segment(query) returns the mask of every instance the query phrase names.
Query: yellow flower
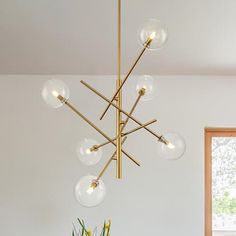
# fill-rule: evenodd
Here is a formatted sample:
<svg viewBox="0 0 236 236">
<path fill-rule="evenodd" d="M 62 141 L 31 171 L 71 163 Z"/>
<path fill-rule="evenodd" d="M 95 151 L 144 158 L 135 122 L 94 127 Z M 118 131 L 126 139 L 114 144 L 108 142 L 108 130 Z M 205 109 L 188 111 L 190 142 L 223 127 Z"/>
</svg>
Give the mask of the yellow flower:
<svg viewBox="0 0 236 236">
<path fill-rule="evenodd" d="M 92 236 L 92 231 L 93 230 L 89 229 L 87 231 L 88 236 Z"/>
<path fill-rule="evenodd" d="M 111 225 L 111 220 L 109 220 L 107 225 L 106 223 L 105 225 L 105 229 L 109 229 Z"/>
</svg>

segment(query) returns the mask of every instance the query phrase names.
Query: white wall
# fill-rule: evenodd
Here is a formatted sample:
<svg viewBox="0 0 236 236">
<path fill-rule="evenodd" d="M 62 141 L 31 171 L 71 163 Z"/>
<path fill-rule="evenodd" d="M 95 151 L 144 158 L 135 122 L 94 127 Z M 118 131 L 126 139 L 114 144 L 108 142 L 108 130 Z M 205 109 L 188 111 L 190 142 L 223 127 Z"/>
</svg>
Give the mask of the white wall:
<svg viewBox="0 0 236 236">
<path fill-rule="evenodd" d="M 104 150 L 104 159 L 98 166 L 90 168 L 83 166 L 77 159 L 75 152 L 76 143 L 84 137 L 95 137 L 99 142 L 104 140 L 100 136 L 66 108 L 55 110 L 48 108 L 41 99 L 40 92 L 43 82 L 49 78 L 45 76 L 0 76 L 0 98 L 1 102 L 0 129 L 0 235 L 9 236 L 61 236 L 70 235 L 72 223 L 78 217 L 83 218 L 92 226 L 101 223 L 110 217 L 113 221 L 112 236 L 131 235 L 136 236 L 147 235 L 176 236 L 203 236 L 204 226 L 204 127 L 236 127 L 236 77 L 183 76 L 157 77 L 158 95 L 153 101 L 141 104 L 135 115 L 144 122 L 156 117 L 159 121 L 159 125 L 154 125 L 153 129 L 162 132 L 166 130 L 172 130 L 180 132 L 186 138 L 187 150 L 185 155 L 179 162 L 169 162 L 161 159 L 155 154 L 156 140 L 150 135 L 143 131 L 131 136 L 125 146 L 128 151 L 143 163 L 140 169 L 124 158 L 124 179 L 118 182 L 114 177 L 114 166 L 104 175 L 104 181 L 108 189 L 108 193 L 104 203 L 97 208 L 89 209 L 84 208 L 77 204 L 73 194 L 74 185 L 80 177 L 88 173 L 96 174 L 108 158 L 113 148 L 109 147 Z M 60 76 L 68 85 L 71 89 L 71 102 L 107 132 L 112 137 L 114 133 L 111 110 L 106 120 L 101 122 L 97 119 L 104 107 L 105 103 L 83 87 L 79 82 L 81 77 L 109 95 L 113 93 L 114 77 L 84 77 Z M 127 86 L 129 95 L 124 109 L 128 110 L 134 98 L 131 91 L 133 78 Z"/>
</svg>

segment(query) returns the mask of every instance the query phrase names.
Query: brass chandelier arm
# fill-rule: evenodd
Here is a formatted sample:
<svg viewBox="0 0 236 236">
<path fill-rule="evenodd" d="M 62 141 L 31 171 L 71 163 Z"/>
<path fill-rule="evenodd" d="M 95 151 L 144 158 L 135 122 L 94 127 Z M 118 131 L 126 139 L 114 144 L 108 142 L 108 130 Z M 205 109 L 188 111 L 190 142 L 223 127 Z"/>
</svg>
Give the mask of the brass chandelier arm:
<svg viewBox="0 0 236 236">
<path fill-rule="evenodd" d="M 108 137 L 105 133 L 89 120 L 81 113 L 67 101 L 66 101 L 64 97 L 60 95 L 57 96 L 57 97 L 60 101 L 66 105 L 73 111 L 78 115 L 86 122 L 91 126 L 105 138 L 110 142 L 116 147 L 116 145 L 112 140 L 112 139 Z M 121 150 L 123 154 L 124 154 L 130 159 L 138 165 L 140 166 L 140 164 L 132 157 L 125 151 L 123 149 Z"/>
<path fill-rule="evenodd" d="M 112 156 L 108 161 L 100 173 L 97 178 L 97 181 L 99 181 L 99 180 L 103 175 L 109 166 L 111 164 L 112 160 L 116 160 L 114 159 L 116 155 L 116 151 L 115 151 Z M 144 127 L 139 126 L 141 127 L 138 127 L 135 129 L 129 131 L 123 134 L 123 136 L 125 136 L 122 140 L 122 146 L 127 139 L 127 136 L 126 135 L 130 134 Z M 157 121 L 155 120 L 149 122 L 145 125 L 149 125 Z"/>
<path fill-rule="evenodd" d="M 97 181 L 99 181 L 104 174 L 107 169 L 113 160 L 116 160 L 114 159 L 116 155 L 116 151 L 115 151 L 112 156 L 108 161 L 100 173 L 97 178 Z M 124 144 L 125 140 L 126 142 L 127 137 L 124 137 L 122 140 L 122 144 Z"/>
<path fill-rule="evenodd" d="M 122 109 L 121 109 L 113 103 L 107 98 L 96 90 L 86 83 L 87 82 L 82 81 L 80 82 L 84 85 L 100 97 L 104 100 L 111 104 L 114 107 L 119 110 L 124 114 L 134 121 L 135 122 L 140 125 L 144 125 L 142 123 L 137 120 L 137 119 L 132 116 L 131 116 L 126 112 Z M 150 133 L 157 138 L 158 138 L 159 141 L 165 143 L 163 144 L 167 144 L 169 143 L 163 136 L 158 134 L 146 127 L 143 128 L 146 130 Z"/>
<path fill-rule="evenodd" d="M 139 61 L 146 50 L 150 45 L 152 41 L 152 40 L 150 37 L 144 45 L 144 47 L 140 53 L 132 66 L 130 70 L 124 79 L 120 86 L 115 93 L 107 106 L 100 118 L 100 120 L 102 120 L 108 110 L 112 104 L 111 104 L 114 100 L 118 94 L 121 90 L 127 80 L 136 66 Z"/>
<path fill-rule="evenodd" d="M 121 136 L 126 136 L 135 132 L 152 124 L 158 121 L 155 119 L 153 119 L 153 120 L 149 122 L 135 128 L 131 130 L 121 134 L 123 135 Z"/>
<path fill-rule="evenodd" d="M 145 89 L 141 89 L 139 92 L 139 94 L 133 106 L 132 107 L 130 112 L 129 115 L 132 116 L 132 115 L 135 110 L 135 109 L 137 106 L 141 98 L 145 93 Z M 127 124 L 130 118 L 128 117 L 127 117 L 122 127 L 121 131 L 123 131 Z"/>
<path fill-rule="evenodd" d="M 144 89 L 141 89 L 139 92 L 139 94 L 136 100 L 129 113 L 130 117 L 132 115 L 134 111 L 137 106 L 137 105 L 141 98 L 145 93 Z M 107 142 L 105 142 L 99 145 L 96 145 L 92 147 L 91 148 L 91 149 L 89 150 L 94 151 L 110 143 L 108 140 Z M 129 117 L 127 117 L 122 126 L 121 131 L 122 132 L 126 126 L 129 120 Z M 114 142 L 117 139 L 118 135 L 117 134 L 116 138 L 113 139 Z"/>
<path fill-rule="evenodd" d="M 97 181 L 99 181 L 104 174 L 107 169 L 113 160 L 113 155 L 108 161 L 100 173 L 96 180 Z"/>
<path fill-rule="evenodd" d="M 128 131 L 124 133 L 121 133 L 121 134 L 123 137 L 133 133 L 139 130 L 152 124 L 158 121 L 155 119 L 152 120 L 142 125 Z M 100 148 L 106 145 L 111 143 L 112 142 L 109 141 L 105 142 L 99 145 L 95 145 L 89 149 L 91 150 L 89 151 L 96 151 Z M 116 137 L 112 139 L 112 141 L 116 141 L 117 139 L 117 137 Z"/>
</svg>

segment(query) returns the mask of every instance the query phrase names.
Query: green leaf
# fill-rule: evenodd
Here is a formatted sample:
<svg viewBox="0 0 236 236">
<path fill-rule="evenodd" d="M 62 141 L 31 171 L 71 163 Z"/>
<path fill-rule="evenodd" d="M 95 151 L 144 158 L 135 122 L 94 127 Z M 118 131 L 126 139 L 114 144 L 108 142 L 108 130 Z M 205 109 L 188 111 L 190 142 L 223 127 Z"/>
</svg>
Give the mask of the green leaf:
<svg viewBox="0 0 236 236">
<path fill-rule="evenodd" d="M 71 236 L 79 236 L 75 226 L 73 223 L 73 235 Z"/>
<path fill-rule="evenodd" d="M 104 221 L 103 231 L 103 235 L 101 236 L 105 236 L 106 226 L 106 222 Z"/>
<path fill-rule="evenodd" d="M 108 236 L 110 231 L 111 224 L 109 220 L 109 225 L 106 236 Z"/>
<path fill-rule="evenodd" d="M 78 217 L 79 224 L 81 225 L 82 229 L 82 236 L 83 236 L 84 232 L 86 235 L 86 236 L 90 236 L 88 232 L 85 227 L 85 224 L 83 220 L 81 221 Z"/>
</svg>

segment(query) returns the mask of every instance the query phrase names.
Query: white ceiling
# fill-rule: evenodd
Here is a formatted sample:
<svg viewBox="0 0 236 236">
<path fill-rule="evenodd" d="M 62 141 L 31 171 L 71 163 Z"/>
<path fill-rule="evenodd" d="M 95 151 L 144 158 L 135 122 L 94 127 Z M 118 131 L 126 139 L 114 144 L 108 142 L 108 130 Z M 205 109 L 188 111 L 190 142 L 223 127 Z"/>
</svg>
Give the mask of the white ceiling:
<svg viewBox="0 0 236 236">
<path fill-rule="evenodd" d="M 116 74 L 116 12 L 117 0 L 59 0 L 55 1 L 47 0 L 34 1 L 30 0 L 0 0 L 0 73 L 7 74 Z M 155 17 L 165 22 L 169 30 L 169 43 L 159 52 L 147 52 L 134 73 L 155 74 L 215 74 L 236 75 L 236 0 L 129 0 L 123 2 L 123 73 L 125 73 L 140 50 L 136 35 L 137 29 L 146 18 Z"/>
</svg>

